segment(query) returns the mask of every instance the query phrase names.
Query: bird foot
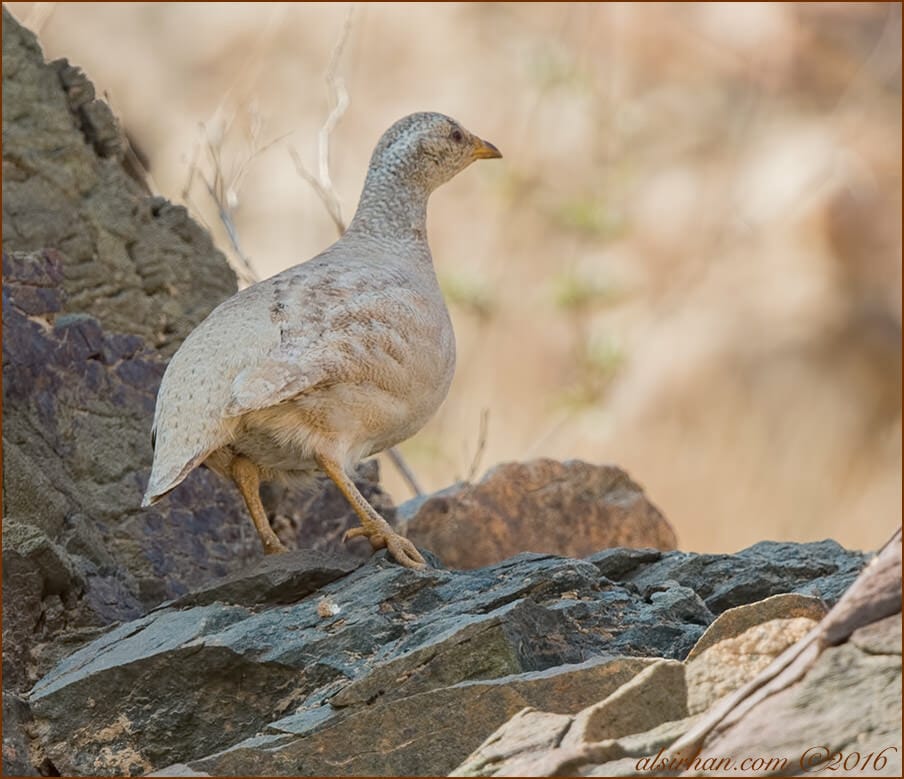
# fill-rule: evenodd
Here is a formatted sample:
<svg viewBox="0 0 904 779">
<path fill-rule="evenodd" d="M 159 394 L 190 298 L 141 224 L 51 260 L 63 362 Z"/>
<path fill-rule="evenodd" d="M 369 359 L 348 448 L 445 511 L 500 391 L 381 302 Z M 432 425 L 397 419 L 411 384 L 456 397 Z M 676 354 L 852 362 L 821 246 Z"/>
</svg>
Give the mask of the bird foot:
<svg viewBox="0 0 904 779">
<path fill-rule="evenodd" d="M 416 570 L 421 570 L 427 567 L 423 557 L 412 542 L 392 530 L 387 524 L 386 529 L 358 527 L 347 530 L 343 537 L 343 543 L 352 538 L 361 537 L 367 537 L 375 551 L 386 547 L 394 559 L 402 566 Z"/>
<path fill-rule="evenodd" d="M 287 549 L 278 538 L 274 536 L 274 538 L 270 540 L 262 540 L 263 547 L 265 555 L 284 553 L 288 551 Z"/>
</svg>

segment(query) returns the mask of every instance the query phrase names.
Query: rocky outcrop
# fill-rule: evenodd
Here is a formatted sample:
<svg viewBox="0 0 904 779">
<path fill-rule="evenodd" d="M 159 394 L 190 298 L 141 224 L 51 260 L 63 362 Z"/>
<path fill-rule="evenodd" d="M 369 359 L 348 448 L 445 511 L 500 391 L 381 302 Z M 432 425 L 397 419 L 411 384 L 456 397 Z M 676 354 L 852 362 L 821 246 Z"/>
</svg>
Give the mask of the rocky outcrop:
<svg viewBox="0 0 904 779">
<path fill-rule="evenodd" d="M 665 660 L 648 668 L 607 698 L 571 716 L 525 708 L 489 737 L 452 775 L 534 776 L 689 775 L 803 775 L 821 770 L 846 775 L 901 775 L 901 538 L 900 529 L 826 616 L 822 601 L 795 594 L 781 595 L 726 611 L 708 628 L 683 664 Z M 558 735 L 550 740 L 550 728 Z"/>
<path fill-rule="evenodd" d="M 399 507 L 399 518 L 407 521 L 407 535 L 414 542 L 435 551 L 447 566 L 458 568 L 475 568 L 492 564 L 525 550 L 579 557 L 610 547 L 645 547 L 663 550 L 675 550 L 677 542 L 673 529 L 636 483 L 622 470 L 613 466 L 599 466 L 579 461 L 558 462 L 546 458 L 523 463 L 507 463 L 496 466 L 477 484 L 459 484 L 429 496 L 415 499 Z"/>
<path fill-rule="evenodd" d="M 83 75 L 64 61 L 46 64 L 34 37 L 3 9 L 3 518 L 3 597 L 19 607 L 3 610 L 4 693 L 24 691 L 59 658 L 111 621 L 134 618 L 164 599 L 246 563 L 256 556 L 250 533 L 241 531 L 241 501 L 204 473 L 192 480 L 181 500 L 151 512 L 137 509 L 150 460 L 149 421 L 165 361 L 156 349 L 169 353 L 223 296 L 235 290 L 235 278 L 222 256 L 183 210 L 154 197 L 127 171 L 125 150 L 112 114 Z"/>
<path fill-rule="evenodd" d="M 155 508 L 138 507 L 151 459 L 149 432 L 154 399 L 165 361 L 188 331 L 236 285 L 232 271 L 185 211 L 147 193 L 112 117 L 84 76 L 65 62 L 44 64 L 36 40 L 4 11 L 3 386 L 3 770 L 5 774 L 440 774 L 454 770 L 500 726 L 531 726 L 503 749 L 512 758 L 549 755 L 562 744 L 617 743 L 624 754 L 649 754 L 687 731 L 687 718 L 709 716 L 715 700 L 740 684 L 836 603 L 865 561 L 831 541 L 808 544 L 762 543 L 731 556 L 676 553 L 670 526 L 627 475 L 615 468 L 546 461 L 502 466 L 477 485 L 456 488 L 405 509 L 412 536 L 444 557 L 425 572 L 405 570 L 360 542 L 340 551 L 339 538 L 357 520 L 331 484 L 304 494 L 268 486 L 262 498 L 285 544 L 305 549 L 265 560 L 235 488 L 200 468 Z M 859 668 L 877 667 L 885 684 L 892 634 L 881 624 L 832 647 L 861 652 L 832 667 L 837 684 L 860 684 Z M 358 486 L 388 519 L 395 511 L 379 487 L 375 462 L 360 467 Z M 487 757 L 487 744 L 465 764 L 500 771 L 508 757 Z M 847 733 L 856 733 L 849 711 L 836 713 Z M 612 544 L 640 544 L 661 549 L 599 549 Z"/>
<path fill-rule="evenodd" d="M 191 220 L 184 209 L 152 196 L 127 170 L 128 148 L 108 106 L 94 95 L 94 87 L 82 73 L 63 59 L 46 65 L 34 35 L 23 27 L 3 8 L 3 246 L 6 251 L 32 252 L 51 247 L 64 255 L 61 304 L 63 313 L 90 314 L 109 332 L 136 334 L 169 355 L 218 302 L 236 290 L 235 276 L 206 233 Z"/>
<path fill-rule="evenodd" d="M 663 690 L 680 681 L 672 669 L 680 665 L 719 613 L 733 605 L 760 601 L 778 592 L 798 593 L 787 602 L 787 614 L 811 614 L 824 606 L 811 594 L 819 591 L 829 604 L 856 577 L 864 558 L 829 541 L 816 544 L 762 544 L 733 556 L 710 556 L 650 550 L 611 550 L 580 560 L 528 553 L 479 570 L 455 571 L 433 568 L 418 573 L 393 564 L 382 552 L 362 565 L 350 558 L 305 551 L 271 558 L 249 570 L 189 593 L 103 635 L 58 663 L 26 696 L 41 757 L 65 774 L 134 774 L 157 770 L 181 773 L 186 767 L 205 774 L 334 775 L 443 775 L 454 769 L 495 730 L 526 706 L 571 716 L 619 690 L 642 672 L 650 672 Z M 662 717 L 675 715 L 660 697 L 639 696 Z M 731 598 L 720 577 L 732 567 Z M 587 726 L 593 732 L 601 715 L 592 715 Z M 623 714 L 622 731 L 637 720 Z"/>
<path fill-rule="evenodd" d="M 240 570 L 261 556 L 259 543 L 235 489 L 206 470 L 197 471 L 165 501 L 151 509 L 138 508 L 150 465 L 149 427 L 164 360 L 138 336 L 106 333 L 94 317 L 63 313 L 60 284 L 65 257 L 53 249 L 29 254 L 4 255 L 4 514 L 3 541 L 5 594 L 16 598 L 21 608 L 4 613 L 5 682 L 20 690 L 32 684 L 61 646 L 63 636 L 138 616 L 160 603 L 232 571 Z M 268 493 L 276 516 L 296 516 L 296 524 L 284 520 L 281 529 L 289 545 L 298 544 L 299 512 L 314 503 L 319 513 L 308 514 L 303 533 L 315 536 L 313 546 L 335 546 L 342 531 L 356 522 L 349 508 L 334 488 L 298 499 L 284 490 Z M 365 493 L 379 493 L 374 481 L 363 478 Z M 361 475 L 375 480 L 378 472 L 371 465 Z"/>
</svg>

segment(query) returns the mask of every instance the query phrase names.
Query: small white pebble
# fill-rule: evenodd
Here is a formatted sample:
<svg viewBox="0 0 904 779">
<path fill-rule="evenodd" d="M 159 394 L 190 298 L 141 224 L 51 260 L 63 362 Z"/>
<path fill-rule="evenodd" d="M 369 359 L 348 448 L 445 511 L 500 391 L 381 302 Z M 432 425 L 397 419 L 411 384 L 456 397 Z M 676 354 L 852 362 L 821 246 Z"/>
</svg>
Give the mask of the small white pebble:
<svg viewBox="0 0 904 779">
<path fill-rule="evenodd" d="M 322 618 L 327 618 L 335 616 L 340 613 L 341 609 L 337 604 L 326 598 L 322 598 L 318 603 L 317 610 L 318 615 Z"/>
</svg>

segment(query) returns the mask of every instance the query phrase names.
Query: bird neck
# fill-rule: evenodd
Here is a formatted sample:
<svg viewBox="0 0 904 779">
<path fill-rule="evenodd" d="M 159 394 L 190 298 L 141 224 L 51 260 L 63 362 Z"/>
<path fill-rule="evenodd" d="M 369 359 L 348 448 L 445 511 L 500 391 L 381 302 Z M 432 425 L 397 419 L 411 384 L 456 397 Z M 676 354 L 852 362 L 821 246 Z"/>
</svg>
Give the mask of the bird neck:
<svg viewBox="0 0 904 779">
<path fill-rule="evenodd" d="M 356 213 L 347 231 L 388 240 L 415 241 L 426 241 L 426 212 L 430 191 L 419 182 L 398 176 L 395 171 L 377 170 L 372 168 L 368 173 Z"/>
</svg>

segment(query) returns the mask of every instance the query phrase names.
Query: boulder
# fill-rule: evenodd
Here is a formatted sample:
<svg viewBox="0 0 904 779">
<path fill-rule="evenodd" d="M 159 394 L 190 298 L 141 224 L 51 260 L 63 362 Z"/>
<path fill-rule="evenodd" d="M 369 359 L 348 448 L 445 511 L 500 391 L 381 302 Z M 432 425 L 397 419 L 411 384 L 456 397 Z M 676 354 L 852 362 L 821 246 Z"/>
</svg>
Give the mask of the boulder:
<svg viewBox="0 0 904 779">
<path fill-rule="evenodd" d="M 867 628 L 858 629 L 846 643 L 825 650 L 799 682 L 777 692 L 752 709 L 745 717 L 705 744 L 704 755 L 744 756 L 754 754 L 751 734 L 756 734 L 757 755 L 771 756 L 788 762 L 775 764 L 770 773 L 780 775 L 804 775 L 834 764 L 837 775 L 902 776 L 901 703 L 901 617 L 899 613 Z"/>
<path fill-rule="evenodd" d="M 522 463 L 505 463 L 492 468 L 478 484 L 458 484 L 432 495 L 414 499 L 399 507 L 399 518 L 405 522 L 410 540 L 435 552 L 448 567 L 468 569 L 492 564 L 525 551 L 580 557 L 611 547 L 646 547 L 668 551 L 676 548 L 676 536 L 670 524 L 624 471 L 614 466 L 594 465 L 576 460 L 561 462 L 546 458 Z"/>
</svg>

